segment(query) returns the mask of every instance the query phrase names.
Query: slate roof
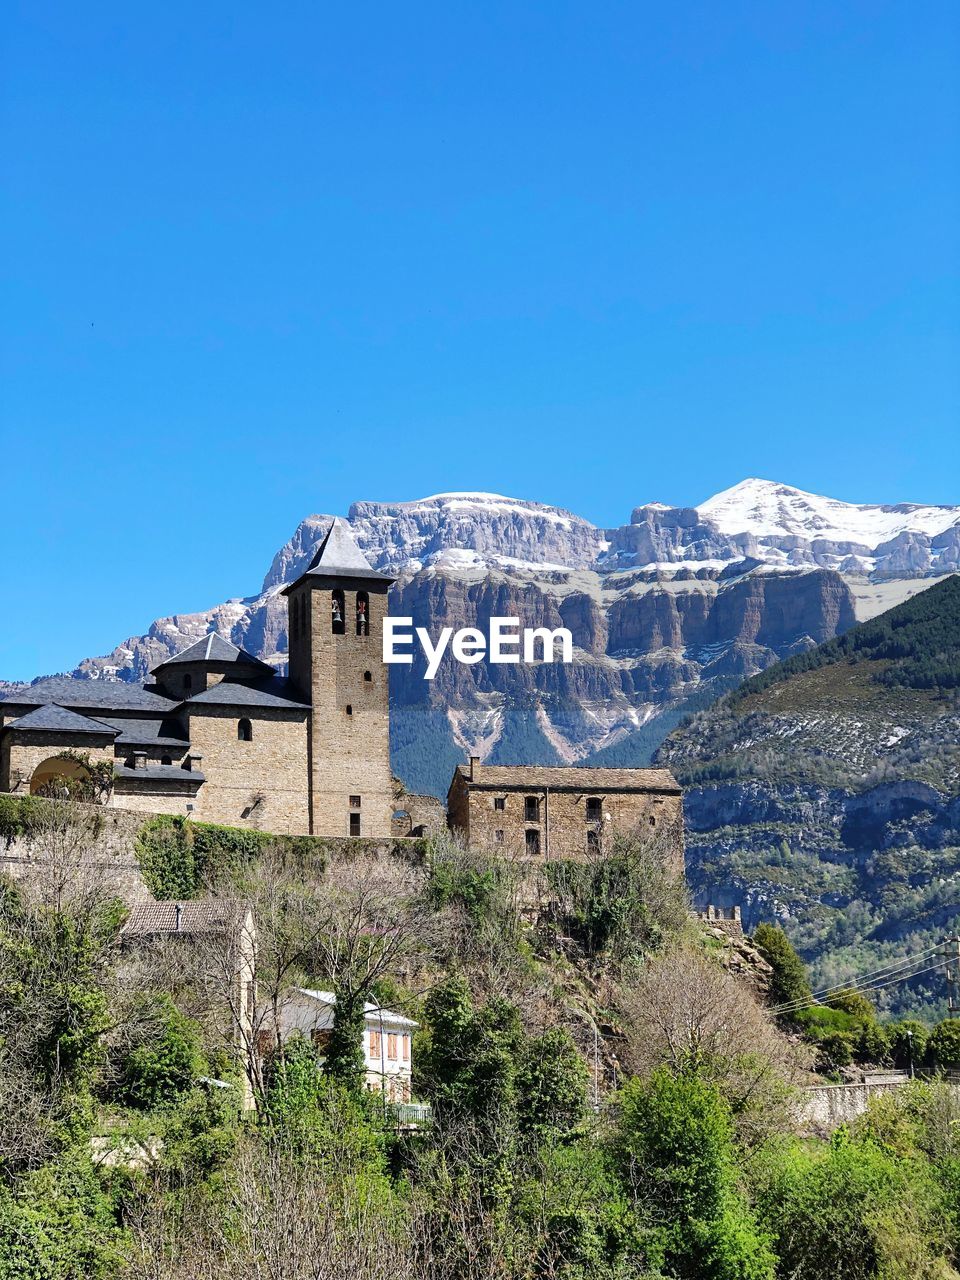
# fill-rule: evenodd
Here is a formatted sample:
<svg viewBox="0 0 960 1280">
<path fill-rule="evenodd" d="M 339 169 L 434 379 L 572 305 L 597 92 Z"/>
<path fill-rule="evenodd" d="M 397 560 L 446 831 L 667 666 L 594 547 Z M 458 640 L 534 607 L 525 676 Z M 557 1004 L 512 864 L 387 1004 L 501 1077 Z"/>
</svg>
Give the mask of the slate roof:
<svg viewBox="0 0 960 1280">
<path fill-rule="evenodd" d="M 179 765 L 152 765 L 140 768 L 117 764 L 115 768 L 115 777 L 119 779 L 182 784 L 194 783 L 198 787 L 206 780 L 205 775 L 198 770 L 188 770 Z"/>
<path fill-rule="evenodd" d="M 575 790 L 585 792 L 604 790 L 646 790 L 680 794 L 681 788 L 670 771 L 665 769 L 567 767 L 563 766 L 490 766 L 481 764 L 474 767 L 474 776 L 471 782 L 469 765 L 458 765 L 457 772 L 471 786 L 490 787 L 498 789 L 530 789 Z"/>
<path fill-rule="evenodd" d="M 341 577 L 365 579 L 391 583 L 394 579 L 373 569 L 360 550 L 348 526 L 338 518 L 334 518 L 330 528 L 304 574 L 297 581 L 305 577 Z M 294 584 L 290 584 L 283 592 L 288 592 Z"/>
<path fill-rule="evenodd" d="M 274 677 L 270 680 L 258 682 L 252 685 L 223 681 L 187 699 L 184 704 L 188 708 L 195 704 L 245 707 L 250 706 L 273 707 L 291 709 L 309 709 L 311 705 L 301 701 L 299 693 L 287 678 Z"/>
<path fill-rule="evenodd" d="M 57 734 L 79 734 L 116 737 L 117 731 L 113 726 L 79 714 L 62 706 L 50 703 L 36 708 L 8 724 L 5 728 L 34 732 Z"/>
<path fill-rule="evenodd" d="M 118 745 L 148 745 L 160 747 L 183 748 L 190 746 L 188 740 L 183 736 L 179 726 L 175 720 L 159 719 L 148 719 L 104 716 L 103 722 L 110 725 L 117 730 L 119 735 L 116 740 Z"/>
<path fill-rule="evenodd" d="M 86 680 L 65 676 L 45 678 L 0 698 L 1 705 L 32 707 L 53 704 L 63 707 L 116 711 L 139 711 L 159 713 L 169 713 L 177 706 L 177 702 L 145 688 L 143 684 L 104 680 Z"/>
<path fill-rule="evenodd" d="M 145 938 L 180 934 L 185 935 L 220 934 L 236 929 L 249 909 L 245 903 L 231 899 L 209 899 L 207 900 L 165 901 L 159 902 L 150 900 L 134 903 L 120 933 L 121 938 Z"/>
<path fill-rule="evenodd" d="M 242 665 L 273 671 L 270 667 L 259 659 L 225 639 L 216 632 L 212 632 L 153 668 L 151 672 L 157 672 L 171 666 L 199 663 Z"/>
</svg>

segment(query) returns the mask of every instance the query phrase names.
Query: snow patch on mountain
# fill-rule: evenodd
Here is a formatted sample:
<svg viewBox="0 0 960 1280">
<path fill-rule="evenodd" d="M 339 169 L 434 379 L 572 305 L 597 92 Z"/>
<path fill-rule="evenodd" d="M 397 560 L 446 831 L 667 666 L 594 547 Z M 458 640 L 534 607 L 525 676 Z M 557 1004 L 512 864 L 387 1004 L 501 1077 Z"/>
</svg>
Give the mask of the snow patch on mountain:
<svg viewBox="0 0 960 1280">
<path fill-rule="evenodd" d="M 855 504 L 810 493 L 776 482 L 750 478 L 706 500 L 696 508 L 699 514 L 716 525 L 720 532 L 731 536 L 746 533 L 758 538 L 789 537 L 849 544 L 874 549 L 904 533 L 920 534 L 933 538 L 960 523 L 960 506 L 929 506 L 905 503 L 891 505 Z"/>
</svg>

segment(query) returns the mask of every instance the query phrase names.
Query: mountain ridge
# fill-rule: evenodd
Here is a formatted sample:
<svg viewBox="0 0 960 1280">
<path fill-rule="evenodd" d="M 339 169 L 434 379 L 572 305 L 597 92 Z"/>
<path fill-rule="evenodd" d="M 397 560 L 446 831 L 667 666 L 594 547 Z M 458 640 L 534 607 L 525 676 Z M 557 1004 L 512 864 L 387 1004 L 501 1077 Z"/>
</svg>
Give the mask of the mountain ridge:
<svg viewBox="0 0 960 1280">
<path fill-rule="evenodd" d="M 812 496 L 773 482 L 744 481 L 740 500 L 730 501 L 738 486 L 693 509 L 653 503 L 633 509 L 629 524 L 606 530 L 561 507 L 497 494 L 452 492 L 404 502 L 355 501 L 346 516 L 359 546 L 374 567 L 397 577 L 390 608 L 424 625 L 485 626 L 491 615 L 518 616 L 523 625 L 569 626 L 575 640 L 573 668 L 460 668 L 448 660 L 430 689 L 417 668 L 393 669 L 392 693 L 398 717 L 418 714 L 435 734 L 441 712 L 447 755 L 512 751 L 589 764 L 597 752 L 618 752 L 624 762 L 642 764 L 686 707 L 699 705 L 781 658 L 830 638 L 952 569 L 952 537 L 960 560 L 960 509 L 936 509 L 957 520 L 943 533 L 922 534 L 904 527 L 888 549 L 790 533 L 795 505 Z M 158 618 L 144 634 L 130 637 L 108 654 L 85 659 L 73 670 L 78 678 L 144 680 L 152 666 L 213 630 L 282 670 L 286 656 L 286 607 L 279 591 L 305 569 L 334 517 L 317 514 L 306 517 L 272 559 L 259 591 L 198 612 Z M 446 782 L 423 764 L 430 751 L 415 723 L 398 732 L 398 770 L 412 772 L 420 786 L 442 792 Z M 750 531 L 750 513 L 758 500 L 789 505 L 783 528 L 773 533 Z M 728 533 L 702 509 L 722 498 L 728 524 L 745 527 Z M 921 507 L 905 503 L 903 522 Z M 861 512 L 855 504 L 838 504 L 844 511 Z"/>
</svg>

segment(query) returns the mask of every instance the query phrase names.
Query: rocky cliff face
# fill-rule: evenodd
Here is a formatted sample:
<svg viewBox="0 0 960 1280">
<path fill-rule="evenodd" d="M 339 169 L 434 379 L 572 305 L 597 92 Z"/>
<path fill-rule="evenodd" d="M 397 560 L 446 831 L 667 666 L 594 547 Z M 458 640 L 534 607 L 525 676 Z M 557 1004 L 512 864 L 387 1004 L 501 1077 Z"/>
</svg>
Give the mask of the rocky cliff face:
<svg viewBox="0 0 960 1280">
<path fill-rule="evenodd" d="M 749 481 L 695 509 L 649 504 L 635 508 L 628 525 L 603 531 L 578 515 L 548 505 L 484 494 L 446 494 L 404 503 L 354 502 L 348 519 L 369 562 L 398 576 L 390 608 L 436 633 L 440 626 L 485 625 L 491 615 L 518 617 L 523 625 L 568 626 L 576 646 L 573 666 L 461 666 L 448 657 L 432 685 L 422 680 L 423 664 L 392 669 L 394 705 L 409 712 L 396 766 L 419 791 L 446 786 L 428 739 L 444 733 L 448 754 L 508 752 L 515 758 L 590 761 L 600 751 L 607 762 L 642 763 L 685 707 L 699 705 L 774 661 L 846 630 L 859 617 L 882 608 L 891 590 L 918 590 L 928 574 L 955 561 L 960 508 L 857 508 L 762 482 Z M 311 514 L 276 554 L 258 593 L 194 614 L 157 619 L 145 636 L 131 637 L 108 655 L 83 661 L 75 673 L 84 678 L 145 679 L 154 665 L 213 629 L 281 668 L 286 660 L 286 603 L 279 590 L 304 570 L 333 517 Z"/>
<path fill-rule="evenodd" d="M 815 987 L 834 985 L 889 964 L 895 974 L 897 959 L 927 952 L 960 927 L 956 888 L 960 882 L 960 799 L 926 784 L 905 779 L 881 783 L 862 792 L 805 784 L 784 784 L 756 781 L 687 788 L 685 795 L 688 878 L 697 903 L 741 907 L 744 929 L 753 930 L 760 921 L 777 922 L 785 927 L 811 967 Z M 879 1007 L 900 1014 L 911 1011 L 930 1016 L 946 1015 L 943 973 L 935 970 L 909 983 L 892 982 L 873 993 Z"/>
</svg>

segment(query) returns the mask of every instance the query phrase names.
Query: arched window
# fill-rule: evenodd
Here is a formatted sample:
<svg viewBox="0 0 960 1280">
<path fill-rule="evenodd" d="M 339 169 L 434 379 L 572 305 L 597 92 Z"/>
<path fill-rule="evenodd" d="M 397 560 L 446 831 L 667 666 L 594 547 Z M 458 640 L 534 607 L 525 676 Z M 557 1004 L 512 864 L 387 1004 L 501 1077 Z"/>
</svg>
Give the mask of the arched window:
<svg viewBox="0 0 960 1280">
<path fill-rule="evenodd" d="M 372 673 L 368 670 L 363 673 L 363 678 L 364 682 L 372 682 Z"/>
<path fill-rule="evenodd" d="M 192 689 L 192 675 L 188 673 L 183 676 L 183 686 L 185 691 L 188 691 Z"/>
<path fill-rule="evenodd" d="M 253 736 L 252 725 L 250 720 L 246 718 L 241 718 L 238 722 L 237 734 L 238 740 L 246 742 L 252 741 Z"/>
<path fill-rule="evenodd" d="M 358 591 L 356 598 L 356 634 L 359 636 L 365 636 L 369 634 L 369 601 L 368 594 L 364 591 Z"/>
<path fill-rule="evenodd" d="M 335 589 L 332 593 L 332 632 L 335 634 L 345 634 L 345 600 L 343 591 L 339 589 Z"/>
</svg>

